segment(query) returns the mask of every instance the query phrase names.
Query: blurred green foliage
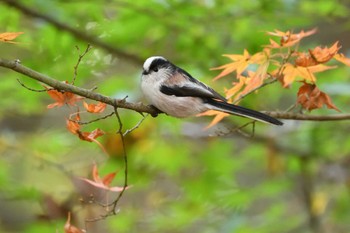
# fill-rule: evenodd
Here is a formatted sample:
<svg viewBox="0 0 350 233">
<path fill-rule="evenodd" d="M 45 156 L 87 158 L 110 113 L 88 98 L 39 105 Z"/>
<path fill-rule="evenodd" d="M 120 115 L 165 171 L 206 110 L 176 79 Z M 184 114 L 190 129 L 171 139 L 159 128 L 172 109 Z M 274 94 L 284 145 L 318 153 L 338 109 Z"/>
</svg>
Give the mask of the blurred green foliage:
<svg viewBox="0 0 350 233">
<path fill-rule="evenodd" d="M 68 210 L 73 213 L 73 224 L 90 232 L 238 232 L 346 232 L 350 230 L 349 182 L 350 130 L 347 122 L 303 122 L 285 121 L 284 127 L 274 127 L 257 124 L 253 139 L 236 132 L 223 138 L 216 135 L 243 124 L 248 120 L 232 117 L 214 129 L 204 130 L 210 119 L 199 118 L 178 120 L 162 115 L 156 118 L 147 117 L 140 127 L 126 137 L 126 148 L 129 160 L 129 184 L 133 186 L 126 193 L 118 207 L 119 213 L 102 221 L 84 223 L 85 219 L 97 217 L 104 212 L 94 204 L 78 201 L 82 195 L 86 200 L 89 194 L 75 178 L 91 176 L 92 162 L 98 163 L 101 175 L 118 170 L 115 186 L 123 183 L 123 165 L 121 144 L 115 132 L 119 128 L 116 119 L 110 118 L 85 127 L 84 131 L 100 127 L 108 133 L 101 141 L 112 155 L 108 158 L 95 144 L 81 141 L 65 129 L 65 119 L 75 108 L 46 109 L 46 105 L 53 102 L 46 93 L 29 92 L 17 83 L 16 78 L 31 88 L 44 89 L 37 82 L 9 70 L 1 69 L 0 102 L 0 232 L 62 232 Z M 220 92 L 234 80 L 224 79 L 216 83 L 209 82 L 217 73 L 208 69 L 227 62 L 220 54 L 241 53 L 244 48 L 256 53 L 269 40 L 264 31 L 309 29 L 317 26 L 321 31 L 306 42 L 312 45 L 328 45 L 338 39 L 343 46 L 343 53 L 348 53 L 349 24 L 345 22 L 350 9 L 347 1 L 256 0 L 158 1 L 141 0 L 135 1 L 106 0 L 102 1 L 32 0 L 14 2 L 51 17 L 83 34 L 91 36 L 138 59 L 131 60 L 121 54 L 113 53 L 92 43 L 93 50 L 85 56 L 79 67 L 76 85 L 87 88 L 98 87 L 97 91 L 103 94 L 136 102 L 142 100 L 139 84 L 142 60 L 152 55 L 163 55 L 198 78 L 210 84 Z M 20 59 L 22 64 L 59 80 L 72 80 L 78 57 L 90 42 L 79 39 L 61 28 L 57 28 L 42 18 L 34 18 L 0 0 L 0 32 L 25 31 L 17 40 L 19 44 L 0 44 L 1 57 L 7 59 Z M 285 110 L 296 101 L 297 84 L 286 90 L 275 84 L 245 98 L 241 104 L 259 110 L 278 109 Z M 331 94 L 336 106 L 348 113 L 348 94 L 337 87 L 349 85 L 349 69 L 340 68 L 322 75 L 319 79 L 322 91 L 332 90 Z M 125 129 L 132 128 L 142 117 L 136 112 L 120 110 Z M 316 114 L 332 114 L 331 110 L 316 110 Z M 95 117 L 83 113 L 83 120 L 90 120 Z M 244 128 L 245 132 L 251 134 L 251 128 Z"/>
</svg>

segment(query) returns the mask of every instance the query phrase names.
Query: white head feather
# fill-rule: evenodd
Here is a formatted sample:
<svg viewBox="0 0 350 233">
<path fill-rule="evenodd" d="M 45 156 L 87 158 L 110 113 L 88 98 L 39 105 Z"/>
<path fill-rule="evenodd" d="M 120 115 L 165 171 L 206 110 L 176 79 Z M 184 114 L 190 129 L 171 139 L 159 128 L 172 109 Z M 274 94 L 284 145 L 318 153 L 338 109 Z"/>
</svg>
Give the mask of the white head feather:
<svg viewBox="0 0 350 233">
<path fill-rule="evenodd" d="M 161 56 L 153 56 L 148 58 L 147 58 L 143 65 L 143 68 L 145 71 L 149 71 L 149 69 L 151 65 L 154 60 L 161 59 L 166 61 L 168 60 Z"/>
</svg>

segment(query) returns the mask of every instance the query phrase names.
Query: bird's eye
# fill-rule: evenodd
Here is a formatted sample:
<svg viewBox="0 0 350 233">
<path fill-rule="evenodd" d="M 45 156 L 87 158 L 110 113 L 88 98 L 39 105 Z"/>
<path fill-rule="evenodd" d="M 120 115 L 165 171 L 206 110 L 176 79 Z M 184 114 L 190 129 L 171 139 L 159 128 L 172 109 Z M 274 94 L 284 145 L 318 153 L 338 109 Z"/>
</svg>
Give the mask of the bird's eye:
<svg viewBox="0 0 350 233">
<path fill-rule="evenodd" d="M 158 68 L 154 68 L 153 70 L 154 72 L 158 72 Z"/>
</svg>

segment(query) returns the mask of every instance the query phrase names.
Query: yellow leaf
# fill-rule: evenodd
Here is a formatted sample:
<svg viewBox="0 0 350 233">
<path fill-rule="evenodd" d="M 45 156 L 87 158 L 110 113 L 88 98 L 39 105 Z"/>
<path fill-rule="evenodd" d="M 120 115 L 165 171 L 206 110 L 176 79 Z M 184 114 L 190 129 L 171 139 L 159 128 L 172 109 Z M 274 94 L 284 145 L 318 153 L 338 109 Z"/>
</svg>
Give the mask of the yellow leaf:
<svg viewBox="0 0 350 233">
<path fill-rule="evenodd" d="M 227 116 L 229 116 L 229 114 L 228 113 L 218 112 L 217 111 L 217 115 L 216 115 L 208 126 L 206 126 L 206 129 L 211 128 L 211 127 L 216 125 L 217 124 L 224 118 Z"/>
<path fill-rule="evenodd" d="M 209 110 L 203 113 L 198 114 L 195 116 L 215 116 L 209 125 L 204 128 L 207 129 L 215 125 L 223 119 L 225 117 L 230 115 L 227 113 L 220 112 L 215 110 Z"/>
<path fill-rule="evenodd" d="M 250 61 L 250 56 L 247 50 L 244 50 L 243 55 L 237 54 L 231 54 L 233 55 L 228 54 L 224 55 L 224 56 L 229 58 L 234 61 L 234 62 L 218 67 L 210 69 L 213 70 L 218 70 L 223 69 L 223 71 L 213 79 L 216 80 L 231 73 L 236 71 L 238 77 L 241 73 L 245 72 L 244 71 L 248 66 L 251 62 Z"/>
<path fill-rule="evenodd" d="M 348 66 L 350 66 L 350 58 L 345 57 L 344 54 L 343 54 L 339 53 L 341 54 L 336 54 L 333 58 L 342 63 Z"/>
<path fill-rule="evenodd" d="M 317 29 L 314 28 L 314 29 L 307 31 L 303 31 L 303 30 L 298 33 L 293 33 L 290 31 L 283 32 L 278 30 L 276 30 L 273 32 L 267 32 L 268 35 L 276 36 L 281 38 L 280 40 L 280 44 L 270 39 L 270 45 L 269 45 L 266 47 L 275 48 L 290 47 L 296 44 L 302 39 L 315 33 L 316 33 Z"/>
<path fill-rule="evenodd" d="M 238 91 L 242 89 L 245 84 L 247 78 L 243 76 L 240 76 L 238 77 L 239 81 L 238 83 L 236 82 L 233 83 L 233 87 L 225 91 L 226 93 L 226 98 L 228 99 L 232 97 L 233 96 L 238 93 Z"/>
<path fill-rule="evenodd" d="M 294 64 L 292 64 L 288 63 L 284 65 L 283 74 L 284 75 L 283 82 L 283 86 L 285 87 L 289 86 L 292 82 L 294 82 L 297 77 L 301 78 L 303 80 L 308 81 L 312 83 L 316 83 L 316 78 L 313 73 L 321 72 L 326 70 L 335 68 L 337 66 L 328 66 L 321 64 L 317 64 L 319 65 L 305 67 L 292 65 Z"/>
<path fill-rule="evenodd" d="M 265 63 L 261 64 L 258 68 L 256 72 L 248 72 L 251 78 L 249 80 L 246 84 L 246 86 L 242 92 L 241 91 L 240 95 L 244 95 L 250 92 L 258 87 L 262 85 L 267 76 L 267 71 L 269 64 L 269 63 L 267 60 Z"/>
<path fill-rule="evenodd" d="M 11 41 L 13 40 L 20 35 L 24 33 L 25 32 L 7 32 L 3 33 L 0 33 L 0 41 L 8 43 L 17 43 L 19 42 L 15 42 Z"/>
</svg>

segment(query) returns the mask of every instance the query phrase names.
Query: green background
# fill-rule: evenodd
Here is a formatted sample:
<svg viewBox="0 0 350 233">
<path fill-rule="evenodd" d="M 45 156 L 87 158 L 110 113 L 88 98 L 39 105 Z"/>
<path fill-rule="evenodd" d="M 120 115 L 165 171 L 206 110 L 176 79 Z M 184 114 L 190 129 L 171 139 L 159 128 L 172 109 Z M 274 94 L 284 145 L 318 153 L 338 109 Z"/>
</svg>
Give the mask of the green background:
<svg viewBox="0 0 350 233">
<path fill-rule="evenodd" d="M 254 138 L 238 132 L 222 136 L 228 130 L 246 123 L 246 119 L 230 117 L 216 127 L 204 131 L 211 117 L 175 119 L 162 114 L 156 118 L 148 116 L 140 126 L 125 138 L 129 162 L 129 183 L 133 187 L 126 191 L 118 207 L 118 214 L 99 221 L 85 223 L 86 219 L 95 218 L 106 212 L 96 203 L 105 201 L 105 197 L 77 178 L 91 176 L 91 168 L 94 162 L 98 164 L 101 176 L 116 170 L 120 171 L 112 185 L 123 185 L 123 164 L 121 144 L 116 133 L 119 125 L 114 117 L 83 127 L 87 131 L 99 127 L 108 133 L 100 139 L 111 155 L 107 157 L 96 144 L 81 141 L 66 130 L 65 121 L 69 114 L 76 110 L 72 106 L 47 110 L 47 105 L 53 102 L 46 93 L 32 92 L 20 86 L 16 79 L 35 89 L 43 89 L 39 83 L 17 73 L 0 68 L 0 232 L 62 232 L 68 211 L 72 212 L 73 224 L 90 232 L 190 232 L 194 233 L 305 232 L 350 232 L 349 172 L 350 148 L 349 125 L 347 121 L 329 122 L 305 122 L 286 120 L 283 128 L 256 123 Z M 221 54 L 240 54 L 246 48 L 251 54 L 261 50 L 261 46 L 268 43 L 266 32 L 276 29 L 297 31 L 317 27 L 319 32 L 303 42 L 302 47 L 321 45 L 329 46 L 339 39 L 344 54 L 350 49 L 348 14 L 350 9 L 347 1 L 308 0 L 188 1 L 152 1 L 148 0 L 128 1 L 107 0 L 95 1 L 40 0 L 12 1 L 0 1 L 0 32 L 24 31 L 16 40 L 19 44 L 0 44 L 1 58 L 12 60 L 19 59 L 22 64 L 59 80 L 71 81 L 79 54 L 90 44 L 94 47 L 84 58 L 79 67 L 76 85 L 85 88 L 98 87 L 97 92 L 134 102 L 143 101 L 139 86 L 143 60 L 152 55 L 162 55 L 222 93 L 234 81 L 231 76 L 216 82 L 210 81 L 219 73 L 209 69 L 229 62 Z M 283 89 L 277 82 L 245 98 L 240 104 L 258 110 L 285 110 L 295 103 L 299 83 L 294 83 L 290 89 Z M 318 76 L 319 88 L 331 96 L 336 106 L 345 113 L 349 111 L 349 68 L 341 67 Z M 143 117 L 139 114 L 129 110 L 119 110 L 125 129 L 131 128 Z M 33 17 L 10 5 L 14 2 L 39 13 L 42 17 Z M 41 15 L 49 16 L 62 24 L 58 28 Z M 312 113 L 324 115 L 336 113 L 322 108 Z M 82 114 L 83 120 L 95 119 L 92 115 Z M 95 203 L 89 203 L 91 193 L 96 198 Z M 251 136 L 251 126 L 243 130 Z M 66 31 L 67 26 L 81 34 Z M 96 40 L 103 42 L 108 48 L 101 46 Z"/>
</svg>

